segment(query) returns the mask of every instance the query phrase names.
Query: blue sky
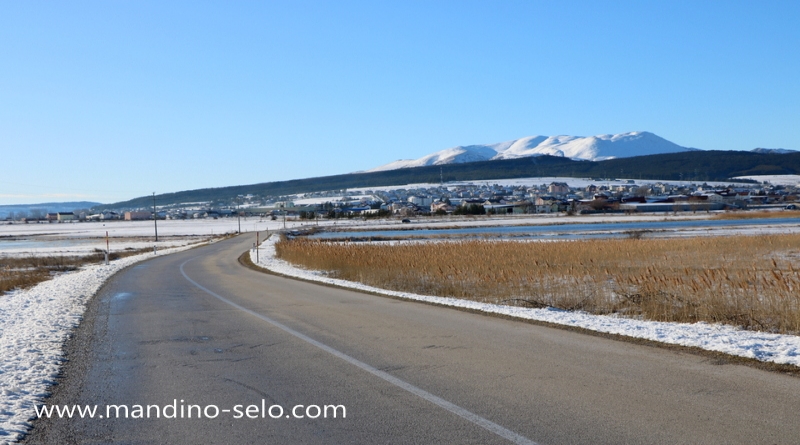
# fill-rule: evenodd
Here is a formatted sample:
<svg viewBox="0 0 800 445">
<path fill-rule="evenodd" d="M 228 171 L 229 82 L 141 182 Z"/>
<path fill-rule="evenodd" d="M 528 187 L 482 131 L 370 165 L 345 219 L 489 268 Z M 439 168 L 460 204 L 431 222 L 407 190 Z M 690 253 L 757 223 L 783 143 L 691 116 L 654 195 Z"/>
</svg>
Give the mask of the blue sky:
<svg viewBox="0 0 800 445">
<path fill-rule="evenodd" d="M 79 200 L 113 202 L 149 194 L 345 173 L 374 167 L 401 158 L 414 158 L 452 146 L 498 142 L 534 135 L 590 135 L 648 130 L 680 145 L 715 150 L 748 150 L 759 147 L 800 149 L 800 2 L 794 1 L 435 1 L 336 1 L 267 2 L 137 1 L 70 2 L 0 1 L 0 204 Z"/>
</svg>

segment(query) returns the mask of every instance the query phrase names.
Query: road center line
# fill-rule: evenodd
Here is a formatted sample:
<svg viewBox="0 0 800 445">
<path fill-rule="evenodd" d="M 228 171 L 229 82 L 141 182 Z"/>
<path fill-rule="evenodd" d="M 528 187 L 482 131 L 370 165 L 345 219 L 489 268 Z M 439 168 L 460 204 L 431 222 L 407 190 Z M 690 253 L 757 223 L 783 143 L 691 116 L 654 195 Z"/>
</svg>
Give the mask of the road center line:
<svg viewBox="0 0 800 445">
<path fill-rule="evenodd" d="M 325 351 L 367 372 L 409 392 L 453 413 L 483 428 L 516 444 L 537 445 L 536 443 L 523 436 L 437 396 L 341 352 L 266 316 L 241 306 L 217 294 L 201 285 L 189 277 L 183 269 L 186 264 L 197 257 L 184 261 L 180 266 L 180 270 L 183 276 L 192 284 L 210 295 L 231 306 L 256 317 L 300 339 Z"/>
</svg>

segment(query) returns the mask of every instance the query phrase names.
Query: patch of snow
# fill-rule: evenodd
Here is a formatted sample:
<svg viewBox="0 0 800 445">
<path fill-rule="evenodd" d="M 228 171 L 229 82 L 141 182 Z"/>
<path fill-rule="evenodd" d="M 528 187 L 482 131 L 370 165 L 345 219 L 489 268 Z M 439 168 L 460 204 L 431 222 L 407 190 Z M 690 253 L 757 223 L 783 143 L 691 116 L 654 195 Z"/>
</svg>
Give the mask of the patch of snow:
<svg viewBox="0 0 800 445">
<path fill-rule="evenodd" d="M 362 200 L 369 201 L 381 201 L 380 198 L 373 195 L 337 195 L 333 196 L 322 196 L 307 198 L 301 198 L 299 197 L 293 200 L 295 205 L 311 205 L 328 203 L 347 202 L 357 203 Z"/>
<path fill-rule="evenodd" d="M 774 185 L 781 185 L 796 186 L 800 185 L 800 175 L 754 175 L 750 176 L 740 176 L 731 179 L 748 179 L 757 181 L 762 182 L 767 182 Z"/>
<path fill-rule="evenodd" d="M 788 149 L 778 148 L 756 148 L 752 150 L 752 152 L 766 154 L 784 154 L 797 153 L 797 151 Z"/>
</svg>

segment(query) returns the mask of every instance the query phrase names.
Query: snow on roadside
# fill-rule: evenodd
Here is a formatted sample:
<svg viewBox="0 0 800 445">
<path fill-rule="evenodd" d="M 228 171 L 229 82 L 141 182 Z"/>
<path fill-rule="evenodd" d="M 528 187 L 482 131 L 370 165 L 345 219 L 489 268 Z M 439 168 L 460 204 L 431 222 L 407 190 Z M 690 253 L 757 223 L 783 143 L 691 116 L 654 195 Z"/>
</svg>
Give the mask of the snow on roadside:
<svg viewBox="0 0 800 445">
<path fill-rule="evenodd" d="M 35 415 L 34 407 L 39 404 L 48 393 L 48 387 L 57 377 L 63 358 L 62 346 L 67 337 L 80 321 L 87 302 L 112 275 L 130 265 L 154 257 L 153 252 L 114 260 L 108 265 L 91 265 L 83 267 L 78 271 L 62 274 L 28 289 L 0 296 L 0 444 L 13 443 L 28 431 L 31 417 Z M 161 250 L 158 255 L 166 254 L 188 249 L 198 244 Z"/>
<path fill-rule="evenodd" d="M 588 329 L 594 331 L 627 336 L 671 344 L 700 348 L 763 361 L 800 366 L 800 336 L 787 335 L 750 331 L 722 324 L 657 322 L 561 310 L 551 308 L 541 309 L 514 307 L 452 298 L 421 295 L 378 288 L 355 282 L 326 277 L 322 272 L 298 268 L 276 257 L 275 244 L 279 238 L 273 235 L 260 245 L 258 266 L 284 275 L 397 297 L 448 306 L 464 308 L 514 317 Z M 251 249 L 251 259 L 256 264 L 256 253 Z"/>
</svg>

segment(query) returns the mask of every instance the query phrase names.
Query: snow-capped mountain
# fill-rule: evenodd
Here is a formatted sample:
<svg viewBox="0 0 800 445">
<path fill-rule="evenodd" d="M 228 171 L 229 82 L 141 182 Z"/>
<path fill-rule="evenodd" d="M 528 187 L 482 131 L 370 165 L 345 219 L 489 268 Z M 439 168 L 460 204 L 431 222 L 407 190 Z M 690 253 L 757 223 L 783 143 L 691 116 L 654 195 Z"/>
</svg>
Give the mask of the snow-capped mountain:
<svg viewBox="0 0 800 445">
<path fill-rule="evenodd" d="M 614 135 L 600 135 L 587 137 L 567 136 L 532 136 L 496 144 L 460 146 L 447 149 L 413 160 L 400 160 L 368 170 L 372 172 L 422 166 L 516 158 L 543 155 L 561 156 L 581 160 L 599 161 L 614 158 L 698 150 L 680 146 L 649 132 L 631 132 Z"/>
<path fill-rule="evenodd" d="M 780 148 L 757 148 L 750 151 L 763 154 L 784 154 L 797 153 L 797 150 L 792 150 Z"/>
</svg>

